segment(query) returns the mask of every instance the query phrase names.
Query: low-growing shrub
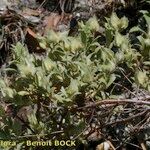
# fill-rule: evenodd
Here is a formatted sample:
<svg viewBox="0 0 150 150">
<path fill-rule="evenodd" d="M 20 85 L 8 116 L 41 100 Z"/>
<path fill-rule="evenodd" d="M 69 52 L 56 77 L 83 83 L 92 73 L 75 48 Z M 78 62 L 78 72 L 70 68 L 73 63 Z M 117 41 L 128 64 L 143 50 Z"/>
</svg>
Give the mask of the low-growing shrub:
<svg viewBox="0 0 150 150">
<path fill-rule="evenodd" d="M 125 34 L 121 34 L 128 26 L 128 20 L 126 17 L 118 18 L 114 12 L 111 17 L 106 19 L 104 35 L 106 43 L 101 44 L 99 36 L 95 38 L 95 33 L 101 34 L 99 31 L 99 25 L 97 19 L 94 17 L 85 23 L 79 23 L 79 33 L 75 37 L 67 36 L 67 33 L 58 33 L 51 31 L 44 37 L 39 37 L 38 39 L 41 47 L 47 51 L 44 54 L 38 55 L 34 53 L 29 53 L 28 49 L 23 44 L 19 43 L 13 47 L 13 59 L 7 68 L 1 70 L 2 78 L 0 79 L 1 101 L 11 107 L 6 106 L 5 110 L 1 106 L 0 111 L 1 120 L 0 125 L 0 139 L 10 140 L 9 139 L 18 141 L 17 147 L 26 147 L 23 141 L 28 139 L 36 141 L 41 140 L 55 139 L 59 140 L 64 139 L 73 139 L 83 142 L 86 138 L 85 132 L 87 128 L 98 116 L 90 119 L 89 117 L 93 112 L 90 108 L 86 111 L 82 111 L 79 109 L 91 103 L 101 101 L 105 99 L 116 98 L 128 91 L 127 89 L 132 89 L 134 84 L 138 87 L 144 88 L 150 91 L 149 68 L 150 62 L 150 34 L 149 27 L 150 25 L 148 21 L 150 19 L 149 15 L 145 14 L 145 18 L 147 22 L 148 32 L 141 30 L 140 36 L 138 37 L 140 45 L 140 51 L 135 49 L 131 43 L 129 33 Z M 113 116 L 121 112 L 121 107 L 109 113 Z M 104 118 L 100 118 L 105 125 L 109 119 Z M 116 88 L 121 89 L 121 93 L 116 93 L 114 92 Z M 130 32 L 135 32 L 137 28 L 131 28 Z M 124 82 L 131 83 L 126 85 Z"/>
</svg>

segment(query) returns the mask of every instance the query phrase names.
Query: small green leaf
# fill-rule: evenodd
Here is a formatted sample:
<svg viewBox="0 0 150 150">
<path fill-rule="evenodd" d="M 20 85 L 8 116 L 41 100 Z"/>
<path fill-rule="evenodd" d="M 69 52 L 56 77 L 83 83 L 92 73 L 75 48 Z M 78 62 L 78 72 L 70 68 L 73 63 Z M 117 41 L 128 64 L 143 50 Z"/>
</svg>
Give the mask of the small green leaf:
<svg viewBox="0 0 150 150">
<path fill-rule="evenodd" d="M 20 91 L 19 90 L 18 95 L 22 96 L 29 95 L 29 92 L 25 91 Z"/>
<path fill-rule="evenodd" d="M 109 79 L 109 82 L 107 84 L 107 88 L 115 81 L 116 77 L 114 74 L 112 74 Z"/>
<path fill-rule="evenodd" d="M 125 39 L 125 37 L 118 32 L 116 32 L 115 37 L 116 45 L 119 47 L 124 43 Z"/>
<path fill-rule="evenodd" d="M 116 13 L 112 13 L 110 20 L 111 25 L 117 30 L 118 30 L 118 26 L 120 22 L 120 20 L 117 15 Z"/>
<path fill-rule="evenodd" d="M 95 31 L 99 31 L 100 27 L 97 19 L 95 15 L 94 17 L 90 18 L 87 22 L 88 23 L 86 23 L 90 30 Z"/>
<path fill-rule="evenodd" d="M 87 36 L 85 32 L 83 31 L 81 31 L 80 35 L 81 33 L 81 39 L 82 43 L 86 44 L 87 42 Z"/>
<path fill-rule="evenodd" d="M 110 19 L 111 24 L 115 29 L 115 30 L 119 31 L 123 29 L 126 29 L 128 26 L 128 19 L 125 17 L 121 17 L 123 18 L 119 19 L 116 13 L 113 13 Z"/>
<path fill-rule="evenodd" d="M 67 89 L 67 94 L 72 95 L 80 93 L 77 91 L 79 91 L 78 86 L 78 81 L 71 78 L 71 80 L 70 84 Z"/>
<path fill-rule="evenodd" d="M 135 75 L 136 75 L 136 79 L 139 84 L 141 85 L 145 85 L 145 84 L 148 80 L 146 73 L 146 71 L 137 71 Z"/>
</svg>

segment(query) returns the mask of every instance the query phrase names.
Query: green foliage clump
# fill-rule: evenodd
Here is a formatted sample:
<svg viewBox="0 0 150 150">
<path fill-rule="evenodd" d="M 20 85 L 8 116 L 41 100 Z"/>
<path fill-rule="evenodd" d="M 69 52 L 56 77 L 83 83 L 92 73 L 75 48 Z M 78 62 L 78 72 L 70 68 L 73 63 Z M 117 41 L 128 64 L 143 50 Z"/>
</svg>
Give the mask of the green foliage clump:
<svg viewBox="0 0 150 150">
<path fill-rule="evenodd" d="M 133 46 L 130 41 L 129 33 L 124 34 L 123 31 L 125 31 L 128 26 L 128 21 L 127 17 L 119 18 L 114 12 L 111 17 L 106 19 L 105 30 L 103 34 L 105 43 L 101 45 L 100 37 L 95 37 L 95 33 L 99 32 L 99 25 L 96 18 L 91 18 L 87 23 L 79 22 L 79 34 L 75 37 L 67 36 L 67 33 L 55 33 L 54 31 L 50 31 L 45 37 L 39 37 L 40 46 L 46 50 L 45 54 L 41 55 L 34 54 L 29 53 L 26 47 L 19 43 L 13 47 L 13 61 L 9 63 L 13 68 L 8 68 L 4 71 L 15 74 L 11 77 L 7 75 L 0 79 L 0 87 L 2 95 L 2 99 L 6 102 L 12 103 L 19 109 L 26 106 L 32 106 L 32 114 L 27 115 L 28 123 L 23 129 L 22 125 L 14 126 L 18 121 L 11 117 L 5 118 L 5 125 L 1 122 L 0 138 L 10 139 L 15 139 L 20 140 L 27 139 L 47 139 L 51 138 L 62 139 L 69 139 L 74 138 L 79 135 L 87 125 L 84 117 L 81 112 L 76 109 L 77 107 L 81 107 L 92 101 L 99 101 L 103 99 L 114 97 L 113 88 L 118 79 L 122 86 L 122 75 L 124 74 L 127 80 L 133 84 L 134 82 L 138 87 L 142 87 L 150 91 L 150 74 L 148 69 L 150 64 L 150 53 L 149 16 L 145 13 L 149 32 L 143 31 L 139 37 L 140 45 L 140 50 L 136 50 Z M 78 140 L 84 139 L 84 135 L 81 135 Z M 130 73 L 130 77 L 126 74 L 129 69 Z M 136 31 L 133 28 L 130 32 Z M 59 131 L 57 135 L 53 133 Z M 32 134 L 35 136 L 28 136 Z M 3 116 L 4 112 L 0 115 Z M 20 131 L 19 133 L 16 128 Z"/>
</svg>

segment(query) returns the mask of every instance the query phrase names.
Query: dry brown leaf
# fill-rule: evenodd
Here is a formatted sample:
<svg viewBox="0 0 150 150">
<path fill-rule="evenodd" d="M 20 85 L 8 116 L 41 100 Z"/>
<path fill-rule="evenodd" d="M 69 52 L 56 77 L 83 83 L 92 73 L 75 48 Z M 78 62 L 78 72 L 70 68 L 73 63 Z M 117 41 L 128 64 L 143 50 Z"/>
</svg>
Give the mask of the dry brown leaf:
<svg viewBox="0 0 150 150">
<path fill-rule="evenodd" d="M 36 38 L 36 33 L 34 32 L 29 28 L 26 29 L 27 34 L 29 34 L 33 37 Z"/>
<path fill-rule="evenodd" d="M 44 50 L 46 49 L 41 48 L 38 41 L 36 37 L 37 37 L 36 33 L 34 32 L 29 28 L 26 29 L 26 34 L 25 41 L 27 45 L 29 52 L 41 53 L 46 51 Z"/>
<path fill-rule="evenodd" d="M 52 13 L 48 16 L 46 16 L 43 22 L 45 27 L 45 32 L 46 32 L 51 29 L 52 30 L 56 30 L 57 28 L 57 26 L 61 18 L 62 17 L 58 14 L 56 13 Z"/>
<path fill-rule="evenodd" d="M 25 15 L 38 16 L 42 13 L 41 12 L 40 10 L 34 10 L 26 7 L 26 8 L 23 9 L 22 14 Z"/>
<path fill-rule="evenodd" d="M 104 144 L 102 143 L 98 145 L 97 144 L 96 150 L 104 150 Z"/>
<path fill-rule="evenodd" d="M 60 15 L 56 13 L 52 13 L 48 16 L 46 16 L 43 22 L 44 26 L 45 26 L 44 33 L 47 33 L 48 30 L 52 30 L 57 31 L 59 30 L 59 25 L 68 25 L 69 21 L 71 20 L 72 16 L 71 14 L 65 14 L 62 19 L 62 15 Z"/>
<path fill-rule="evenodd" d="M 97 144 L 96 150 L 112 150 L 108 142 L 104 142 L 102 143 L 98 145 Z"/>
</svg>

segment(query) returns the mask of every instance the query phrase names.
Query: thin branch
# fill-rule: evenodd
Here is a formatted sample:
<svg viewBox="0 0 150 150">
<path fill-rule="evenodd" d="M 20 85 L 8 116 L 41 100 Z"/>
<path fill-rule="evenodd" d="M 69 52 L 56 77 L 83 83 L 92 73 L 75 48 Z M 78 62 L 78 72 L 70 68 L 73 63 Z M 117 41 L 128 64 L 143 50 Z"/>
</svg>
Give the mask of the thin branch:
<svg viewBox="0 0 150 150">
<path fill-rule="evenodd" d="M 134 84 L 132 82 L 128 77 L 128 75 L 125 75 L 125 74 L 121 68 L 119 68 L 120 71 L 127 80 L 132 84 Z M 130 74 L 129 73 L 129 75 L 130 75 Z"/>
<path fill-rule="evenodd" d="M 116 149 L 110 141 L 109 140 L 107 141 L 110 146 L 112 149 L 112 150 L 116 150 Z"/>
<path fill-rule="evenodd" d="M 83 133 L 84 135 L 84 132 L 90 127 L 88 126 L 82 131 L 82 132 L 72 139 L 74 140 L 81 136 Z M 94 111 L 93 109 L 91 116 L 87 125 L 88 125 L 92 122 L 93 117 L 95 109 Z"/>
<path fill-rule="evenodd" d="M 24 126 L 30 130 L 31 132 L 35 134 L 35 131 L 31 128 L 27 122 L 26 122 L 21 118 L 17 115 L 15 117 L 20 121 L 22 122 Z"/>
<path fill-rule="evenodd" d="M 45 4 L 47 0 L 44 0 L 37 9 L 38 11 L 44 4 L 45 6 Z"/>
<path fill-rule="evenodd" d="M 141 149 L 142 149 L 142 148 L 135 144 L 127 142 L 125 142 L 125 143 L 135 147 Z"/>
<path fill-rule="evenodd" d="M 49 134 L 34 134 L 28 135 L 18 136 L 14 139 L 27 138 L 29 138 L 32 137 L 30 138 L 35 137 L 41 137 L 49 135 L 60 134 L 65 132 L 63 131 L 54 131 L 56 132 L 52 132 Z"/>
<path fill-rule="evenodd" d="M 117 85 L 123 88 L 128 91 L 128 92 L 136 97 L 138 95 L 135 94 L 130 90 L 126 87 L 118 83 L 114 83 L 114 85 Z"/>
<path fill-rule="evenodd" d="M 134 119 L 140 116 L 142 116 L 148 113 L 149 111 L 150 113 L 150 110 L 148 109 L 142 112 L 132 116 L 125 119 L 122 119 L 117 121 L 111 122 L 106 124 L 105 126 L 113 125 L 119 123 L 124 123 L 129 122 L 129 121 Z"/>
<path fill-rule="evenodd" d="M 146 146 L 144 142 L 140 142 L 140 143 L 142 150 L 147 150 Z"/>
<path fill-rule="evenodd" d="M 95 106 L 110 104 L 123 105 L 128 103 L 140 105 L 150 105 L 150 101 L 143 101 L 146 99 L 150 99 L 150 96 L 146 98 L 141 99 L 143 100 L 131 99 L 119 99 L 121 100 L 117 99 L 119 100 L 113 99 L 108 99 L 97 101 L 99 102 L 92 103 L 83 107 L 78 108 L 78 110 L 80 110 L 86 108 L 97 107 Z"/>
</svg>

